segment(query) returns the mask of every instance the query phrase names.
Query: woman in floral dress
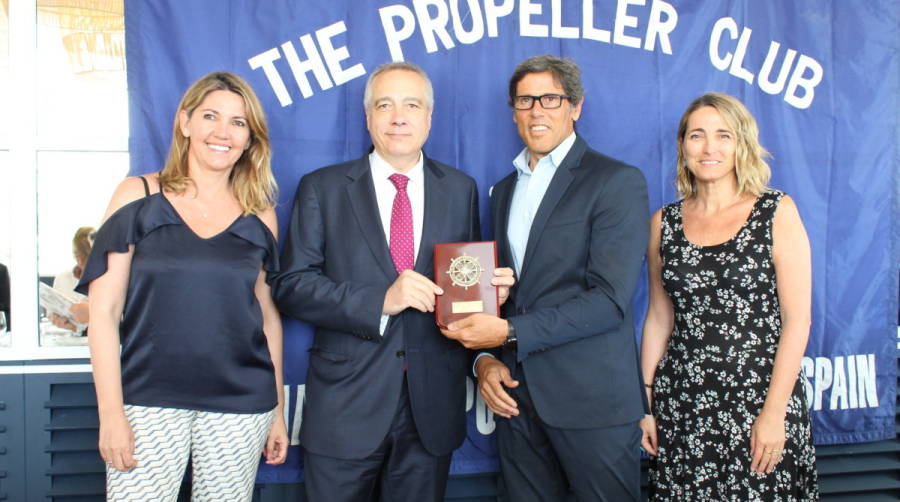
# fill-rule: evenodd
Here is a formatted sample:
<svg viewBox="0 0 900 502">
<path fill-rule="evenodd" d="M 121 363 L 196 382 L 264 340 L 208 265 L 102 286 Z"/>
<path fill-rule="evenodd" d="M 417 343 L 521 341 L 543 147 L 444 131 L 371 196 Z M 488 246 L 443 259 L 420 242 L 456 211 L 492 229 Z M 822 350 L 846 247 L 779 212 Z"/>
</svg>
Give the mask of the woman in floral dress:
<svg viewBox="0 0 900 502">
<path fill-rule="evenodd" d="M 726 95 L 710 93 L 694 100 L 682 116 L 678 131 L 677 187 L 683 199 L 658 210 L 652 218 L 648 257 L 650 304 L 643 331 L 641 365 L 653 414 L 642 419 L 643 447 L 656 458 L 651 462 L 651 501 L 810 501 L 818 499 L 815 456 L 799 368 L 809 335 L 811 292 L 810 244 L 795 204 L 789 196 L 766 187 L 770 175 L 754 118 L 738 100 Z"/>
</svg>

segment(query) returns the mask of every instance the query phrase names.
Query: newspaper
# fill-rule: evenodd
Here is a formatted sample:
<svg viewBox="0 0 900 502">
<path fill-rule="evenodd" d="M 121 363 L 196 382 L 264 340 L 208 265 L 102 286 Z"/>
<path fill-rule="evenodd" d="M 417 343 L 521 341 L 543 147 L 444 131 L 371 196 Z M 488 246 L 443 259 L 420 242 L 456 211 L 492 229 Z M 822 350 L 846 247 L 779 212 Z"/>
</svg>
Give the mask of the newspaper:
<svg viewBox="0 0 900 502">
<path fill-rule="evenodd" d="M 76 327 L 76 331 L 82 331 L 88 326 L 76 321 L 70 309 L 72 304 L 81 302 L 87 298 L 86 296 L 75 292 L 66 293 L 51 287 L 41 282 L 39 285 L 39 293 L 40 305 L 49 313 L 56 314 L 66 319 Z"/>
</svg>

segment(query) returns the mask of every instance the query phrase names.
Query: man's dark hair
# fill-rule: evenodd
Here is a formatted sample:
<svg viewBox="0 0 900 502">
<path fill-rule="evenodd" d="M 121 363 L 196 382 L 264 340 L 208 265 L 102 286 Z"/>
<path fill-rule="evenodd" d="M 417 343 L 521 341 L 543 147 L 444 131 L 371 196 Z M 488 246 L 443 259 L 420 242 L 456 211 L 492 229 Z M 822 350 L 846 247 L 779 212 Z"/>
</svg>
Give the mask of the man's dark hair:
<svg viewBox="0 0 900 502">
<path fill-rule="evenodd" d="M 579 66 L 572 60 L 549 55 L 543 55 L 529 58 L 518 65 L 510 79 L 509 86 L 509 103 L 512 107 L 518 84 L 527 74 L 549 72 L 553 75 L 555 81 L 563 87 L 565 93 L 570 99 L 570 103 L 574 106 L 580 102 L 584 94 L 584 90 L 581 82 Z"/>
</svg>

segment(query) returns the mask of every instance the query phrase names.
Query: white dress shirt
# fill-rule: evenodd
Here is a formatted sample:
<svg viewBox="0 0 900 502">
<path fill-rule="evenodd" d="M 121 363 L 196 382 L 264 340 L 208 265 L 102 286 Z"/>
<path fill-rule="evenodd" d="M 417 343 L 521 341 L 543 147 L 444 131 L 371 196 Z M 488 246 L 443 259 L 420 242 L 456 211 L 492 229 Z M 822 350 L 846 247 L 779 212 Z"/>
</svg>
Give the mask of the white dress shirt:
<svg viewBox="0 0 900 502">
<path fill-rule="evenodd" d="M 419 159 L 415 165 L 406 172 L 400 172 L 395 169 L 386 161 L 379 156 L 374 150 L 369 156 L 369 162 L 373 178 L 375 193 L 380 217 L 386 241 L 390 245 L 391 214 L 393 206 L 393 202 L 397 192 L 396 188 L 389 178 L 392 174 L 399 173 L 409 178 L 406 190 L 410 201 L 413 219 L 414 251 L 414 259 L 418 256 L 424 218 L 424 157 L 420 154 Z M 379 332 L 383 336 L 389 318 L 388 314 L 382 314 Z"/>
</svg>

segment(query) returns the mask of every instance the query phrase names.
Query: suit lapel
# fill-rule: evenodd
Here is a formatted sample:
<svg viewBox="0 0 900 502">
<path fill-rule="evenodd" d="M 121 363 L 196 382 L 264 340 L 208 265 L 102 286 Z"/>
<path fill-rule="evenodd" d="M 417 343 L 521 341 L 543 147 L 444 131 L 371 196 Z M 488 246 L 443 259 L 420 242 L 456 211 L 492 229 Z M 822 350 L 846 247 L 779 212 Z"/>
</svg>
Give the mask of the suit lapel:
<svg viewBox="0 0 900 502">
<path fill-rule="evenodd" d="M 431 160 L 425 157 L 423 169 L 424 175 L 424 207 L 423 224 L 418 253 L 416 258 L 414 270 L 419 273 L 427 276 L 432 267 L 433 257 L 433 247 L 435 243 L 441 242 L 440 238 L 445 219 L 449 213 L 448 208 L 448 202 L 445 191 L 440 188 L 440 180 L 444 175 Z"/>
<path fill-rule="evenodd" d="M 576 136 L 576 140 L 560 166 L 556 171 L 540 204 L 530 229 L 529 236 L 523 261 L 519 281 L 521 282 L 526 273 L 529 262 L 534 255 L 536 246 L 549 219 L 562 197 L 575 177 L 571 170 L 578 166 L 585 150 L 586 145 L 580 137 Z"/>
<path fill-rule="evenodd" d="M 357 219 L 360 228 L 360 232 L 374 256 L 381 269 L 392 282 L 398 275 L 394 267 L 389 248 L 385 238 L 385 232 L 382 225 L 374 188 L 374 184 L 371 171 L 367 157 L 362 157 L 348 173 L 348 177 L 352 179 L 346 188 L 348 201 Z"/>
</svg>

